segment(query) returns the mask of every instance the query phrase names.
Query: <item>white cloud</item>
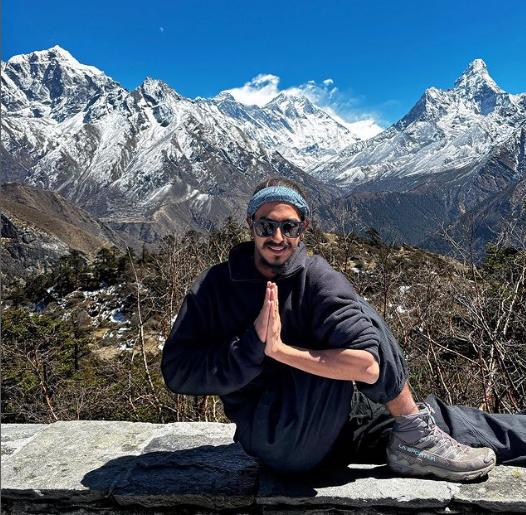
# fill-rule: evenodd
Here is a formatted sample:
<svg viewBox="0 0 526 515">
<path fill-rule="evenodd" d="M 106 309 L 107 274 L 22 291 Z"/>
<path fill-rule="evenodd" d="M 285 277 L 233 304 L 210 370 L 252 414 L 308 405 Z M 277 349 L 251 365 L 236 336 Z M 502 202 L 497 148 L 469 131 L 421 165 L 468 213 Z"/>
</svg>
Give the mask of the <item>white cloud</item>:
<svg viewBox="0 0 526 515">
<path fill-rule="evenodd" d="M 330 106 L 324 106 L 322 109 L 338 122 L 348 128 L 351 132 L 363 140 L 371 138 L 383 131 L 384 129 L 374 117 L 370 115 L 368 118 L 366 113 L 363 114 L 364 118 L 353 121 L 348 121 L 344 119 Z M 349 114 L 349 118 L 353 119 L 353 116 Z"/>
<path fill-rule="evenodd" d="M 379 116 L 366 110 L 362 105 L 366 100 L 362 97 L 354 97 L 340 91 L 334 84 L 333 79 L 327 78 L 319 84 L 314 80 L 310 80 L 303 84 L 283 89 L 279 88 L 280 78 L 272 74 L 260 74 L 242 86 L 227 90 L 237 101 L 247 105 L 256 105 L 262 107 L 281 93 L 297 96 L 303 95 L 313 103 L 351 131 L 361 139 L 367 139 L 381 132 L 384 128 Z"/>
<path fill-rule="evenodd" d="M 229 93 L 232 94 L 237 101 L 249 105 L 263 106 L 277 96 L 280 92 L 278 86 L 280 80 L 277 76 L 270 74 L 260 74 L 245 84 L 241 87 L 225 90 Z"/>
<path fill-rule="evenodd" d="M 227 90 L 236 100 L 247 105 L 254 105 L 263 106 L 281 93 L 285 93 L 289 95 L 301 95 L 306 96 L 312 103 L 317 103 L 325 99 L 331 98 L 338 90 L 336 87 L 331 87 L 333 83 L 332 79 L 327 79 L 322 82 L 322 85 L 317 85 L 315 81 L 311 80 L 304 84 L 283 89 L 279 88 L 280 77 L 270 74 L 260 74 L 240 87 Z"/>
<path fill-rule="evenodd" d="M 160 27 L 160 29 L 159 29 L 162 34 L 164 31 L 164 27 Z"/>
</svg>

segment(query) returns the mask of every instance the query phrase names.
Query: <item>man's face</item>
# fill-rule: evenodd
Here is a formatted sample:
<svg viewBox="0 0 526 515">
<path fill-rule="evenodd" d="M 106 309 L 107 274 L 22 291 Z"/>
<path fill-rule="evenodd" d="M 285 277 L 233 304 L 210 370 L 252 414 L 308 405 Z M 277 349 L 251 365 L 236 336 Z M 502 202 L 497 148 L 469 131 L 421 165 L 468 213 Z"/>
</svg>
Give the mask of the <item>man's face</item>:
<svg viewBox="0 0 526 515">
<path fill-rule="evenodd" d="M 294 238 L 286 237 L 282 232 L 280 228 L 277 228 L 273 235 L 268 237 L 259 237 L 251 225 L 251 228 L 255 243 L 255 266 L 262 275 L 270 279 L 274 278 L 279 274 L 280 270 L 287 261 L 292 255 L 300 240 L 300 237 Z M 254 221 L 267 220 L 279 222 L 290 221 L 300 222 L 301 218 L 296 208 L 289 204 L 281 202 L 270 202 L 263 205 L 256 211 Z"/>
</svg>

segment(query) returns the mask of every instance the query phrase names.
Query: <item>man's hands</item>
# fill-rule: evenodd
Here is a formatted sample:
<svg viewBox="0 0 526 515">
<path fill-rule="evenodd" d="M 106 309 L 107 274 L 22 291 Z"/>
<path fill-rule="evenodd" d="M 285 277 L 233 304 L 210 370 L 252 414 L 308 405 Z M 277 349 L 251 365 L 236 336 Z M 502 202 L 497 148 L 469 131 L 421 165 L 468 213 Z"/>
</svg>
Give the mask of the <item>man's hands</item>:
<svg viewBox="0 0 526 515">
<path fill-rule="evenodd" d="M 379 366 L 374 356 L 369 351 L 343 348 L 331 348 L 323 350 L 315 350 L 287 345 L 281 341 L 281 322 L 279 313 L 278 294 L 277 284 L 268 281 L 263 306 L 254 325 L 260 341 L 265 343 L 265 355 L 294 368 L 322 377 L 333 379 L 351 381 L 358 381 L 373 384 L 379 379 Z"/>
<path fill-rule="evenodd" d="M 277 285 L 269 281 L 267 285 L 264 302 L 261 310 L 255 322 L 255 329 L 260 340 L 265 343 L 265 354 L 272 357 L 279 349 L 284 344 L 281 340 L 281 322 L 279 313 L 278 292 Z"/>
<path fill-rule="evenodd" d="M 266 340 L 268 326 L 269 320 L 270 309 L 271 291 L 271 285 L 274 284 L 269 281 L 268 280 L 265 297 L 262 308 L 254 324 L 258 337 L 261 342 L 265 342 Z"/>
<path fill-rule="evenodd" d="M 269 315 L 269 320 L 265 344 L 265 354 L 273 358 L 283 345 L 284 345 L 281 339 L 281 321 L 279 312 L 278 289 L 276 283 L 271 283 L 270 292 Z"/>
</svg>

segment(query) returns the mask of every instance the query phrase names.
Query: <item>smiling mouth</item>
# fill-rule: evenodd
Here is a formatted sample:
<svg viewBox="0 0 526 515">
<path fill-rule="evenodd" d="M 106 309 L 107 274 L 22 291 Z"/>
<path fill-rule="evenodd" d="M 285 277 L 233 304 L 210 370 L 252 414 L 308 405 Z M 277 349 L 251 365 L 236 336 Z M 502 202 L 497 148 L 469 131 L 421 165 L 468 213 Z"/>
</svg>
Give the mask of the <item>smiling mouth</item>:
<svg viewBox="0 0 526 515">
<path fill-rule="evenodd" d="M 288 248 L 289 250 L 289 246 L 282 246 L 266 245 L 265 249 L 266 248 L 270 250 L 274 253 L 279 254 L 285 252 Z"/>
</svg>

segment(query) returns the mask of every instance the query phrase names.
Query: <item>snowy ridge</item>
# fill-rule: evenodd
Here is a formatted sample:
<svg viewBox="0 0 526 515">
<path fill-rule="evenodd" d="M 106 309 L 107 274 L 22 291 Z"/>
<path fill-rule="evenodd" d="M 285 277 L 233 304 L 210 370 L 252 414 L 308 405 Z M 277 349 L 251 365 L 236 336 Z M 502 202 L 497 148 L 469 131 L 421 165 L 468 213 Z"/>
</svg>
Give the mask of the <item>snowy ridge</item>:
<svg viewBox="0 0 526 515">
<path fill-rule="evenodd" d="M 526 120 L 526 94 L 512 95 L 501 90 L 489 75 L 485 63 L 478 59 L 471 63 L 457 81 L 453 89 L 444 90 L 429 88 L 409 113 L 397 123 L 379 135 L 366 141 L 355 144 L 343 150 L 336 156 L 312 170 L 313 176 L 350 188 L 372 181 L 421 175 L 432 175 L 447 171 L 461 171 L 469 164 L 482 163 L 495 147 L 507 140 Z"/>
<path fill-rule="evenodd" d="M 61 61 L 62 65 L 78 71 L 90 74 L 103 74 L 103 72 L 94 66 L 85 65 L 76 60 L 69 52 L 57 45 L 47 50 L 37 51 L 27 54 L 16 55 L 9 59 L 8 63 L 12 65 L 19 65 L 24 66 L 35 63 L 47 65 L 52 64 L 57 59 Z"/>
<path fill-rule="evenodd" d="M 146 223 L 162 206 L 170 206 L 165 217 L 184 217 L 184 223 L 214 215 L 223 216 L 236 202 L 236 188 L 248 195 L 246 184 L 269 175 L 302 175 L 299 182 L 305 182 L 304 174 L 278 154 L 275 142 L 284 138 L 256 138 L 246 132 L 240 119 L 216 107 L 215 102 L 193 101 L 180 95 L 163 81 L 148 78 L 134 91 L 128 91 L 96 68 L 82 65 L 59 46 L 48 50 L 14 57 L 2 65 L 2 123 L 4 134 L 1 148 L 10 161 L 2 180 L 20 182 L 56 191 L 102 218 Z M 306 115 L 295 123 L 295 133 L 316 142 L 314 122 Z M 226 188 L 234 186 L 227 204 L 222 201 Z M 311 112 L 318 111 L 307 103 L 302 109 Z M 320 111 L 316 116 L 323 116 L 330 125 L 330 118 Z M 348 130 L 340 126 L 341 135 L 347 134 Z M 278 119 L 285 126 L 283 113 Z M 244 106 L 237 104 L 237 110 L 243 110 Z"/>
<path fill-rule="evenodd" d="M 326 112 L 314 105 L 305 96 L 292 96 L 284 92 L 262 107 L 245 105 L 237 102 L 230 93 L 223 92 L 211 99 L 197 98 L 196 102 L 211 114 L 220 114 L 227 117 L 248 135 L 271 149 L 277 150 L 288 160 L 307 171 L 335 155 L 340 150 L 360 139 L 348 129 L 329 116 Z"/>
</svg>

